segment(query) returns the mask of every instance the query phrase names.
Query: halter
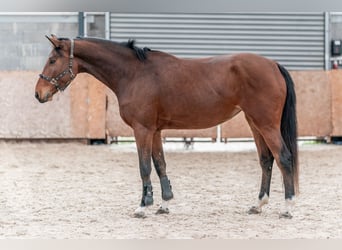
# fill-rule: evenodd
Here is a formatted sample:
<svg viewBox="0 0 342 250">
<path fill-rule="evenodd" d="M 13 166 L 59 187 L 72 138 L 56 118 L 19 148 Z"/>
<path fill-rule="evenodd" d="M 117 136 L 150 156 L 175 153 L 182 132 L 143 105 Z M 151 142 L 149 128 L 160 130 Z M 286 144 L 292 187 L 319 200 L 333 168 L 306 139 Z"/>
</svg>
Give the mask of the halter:
<svg viewBox="0 0 342 250">
<path fill-rule="evenodd" d="M 57 90 L 62 91 L 66 89 L 67 87 L 72 81 L 76 76 L 73 72 L 72 69 L 73 60 L 74 56 L 74 41 L 72 38 L 71 43 L 70 52 L 69 63 L 68 68 L 67 68 L 62 72 L 55 77 L 51 77 L 43 75 L 44 74 L 39 74 L 39 77 L 47 81 L 53 85 L 54 85 Z M 59 80 L 64 77 L 68 72 L 70 75 L 70 79 L 62 88 L 59 82 L 58 84 L 58 82 Z"/>
</svg>

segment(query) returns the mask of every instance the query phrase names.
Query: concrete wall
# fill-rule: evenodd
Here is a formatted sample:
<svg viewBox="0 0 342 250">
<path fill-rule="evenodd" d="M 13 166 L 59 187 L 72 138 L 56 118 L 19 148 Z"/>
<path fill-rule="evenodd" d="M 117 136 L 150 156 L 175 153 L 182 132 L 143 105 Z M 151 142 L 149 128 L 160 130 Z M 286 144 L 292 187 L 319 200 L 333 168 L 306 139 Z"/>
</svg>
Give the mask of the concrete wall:
<svg viewBox="0 0 342 250">
<path fill-rule="evenodd" d="M 105 138 L 105 95 L 102 84 L 92 77 L 86 74 L 80 74 L 74 81 L 66 91 L 58 93 L 53 97 L 53 101 L 42 104 L 37 101 L 34 96 L 35 85 L 38 79 L 38 71 L 0 71 L 0 115 L 1 119 L 0 126 L 0 138 L 13 139 L 66 139 Z"/>
</svg>

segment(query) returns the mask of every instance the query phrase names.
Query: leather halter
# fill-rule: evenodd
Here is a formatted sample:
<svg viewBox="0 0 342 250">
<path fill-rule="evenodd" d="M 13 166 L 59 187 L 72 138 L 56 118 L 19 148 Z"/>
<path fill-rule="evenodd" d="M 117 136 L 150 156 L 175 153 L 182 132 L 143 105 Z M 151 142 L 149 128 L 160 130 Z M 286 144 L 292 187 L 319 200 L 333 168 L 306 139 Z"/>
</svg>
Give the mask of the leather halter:
<svg viewBox="0 0 342 250">
<path fill-rule="evenodd" d="M 68 68 L 67 68 L 62 72 L 55 77 L 52 77 L 46 76 L 43 74 L 39 74 L 39 77 L 47 81 L 56 87 L 57 90 L 62 91 L 66 89 L 67 87 L 72 81 L 76 76 L 73 72 L 72 69 L 74 55 L 74 40 L 72 39 L 70 40 L 71 44 L 70 51 L 69 63 Z M 67 82 L 62 87 L 58 81 L 62 78 L 69 73 L 70 75 L 70 80 Z"/>
</svg>

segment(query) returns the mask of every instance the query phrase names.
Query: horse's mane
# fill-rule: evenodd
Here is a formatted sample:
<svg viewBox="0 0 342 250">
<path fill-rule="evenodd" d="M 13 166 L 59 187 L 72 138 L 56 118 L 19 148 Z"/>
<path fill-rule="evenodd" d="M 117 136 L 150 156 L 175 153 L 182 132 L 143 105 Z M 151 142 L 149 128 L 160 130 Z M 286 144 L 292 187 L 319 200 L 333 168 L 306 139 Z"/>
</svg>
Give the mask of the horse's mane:
<svg viewBox="0 0 342 250">
<path fill-rule="evenodd" d="M 152 50 L 146 47 L 142 48 L 136 46 L 135 43 L 136 41 L 132 39 L 130 39 L 126 42 L 117 43 L 117 42 L 107 40 L 99 38 L 78 37 L 77 38 L 77 39 L 88 40 L 94 41 L 97 42 L 107 42 L 113 44 L 117 44 L 124 47 L 128 48 L 134 51 L 137 57 L 140 61 L 145 61 L 147 58 L 147 52 Z M 59 38 L 62 40 L 67 39 L 65 38 Z"/>
<path fill-rule="evenodd" d="M 135 51 L 136 55 L 140 61 L 143 61 L 147 59 L 147 52 L 152 50 L 146 47 L 142 48 L 135 46 L 135 40 L 133 40 L 129 39 L 128 42 L 121 43 L 121 45 L 122 45 Z"/>
</svg>

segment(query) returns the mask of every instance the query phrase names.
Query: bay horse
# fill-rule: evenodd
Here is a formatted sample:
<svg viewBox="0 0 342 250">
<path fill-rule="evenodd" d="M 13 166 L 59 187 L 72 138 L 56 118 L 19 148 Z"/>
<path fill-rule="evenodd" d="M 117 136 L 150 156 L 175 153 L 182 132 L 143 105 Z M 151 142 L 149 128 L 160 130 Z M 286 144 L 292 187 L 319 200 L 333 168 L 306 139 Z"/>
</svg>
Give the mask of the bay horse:
<svg viewBox="0 0 342 250">
<path fill-rule="evenodd" d="M 79 38 L 74 39 L 62 38 L 53 35 L 45 37 L 54 45 L 36 85 L 35 97 L 42 103 L 52 100 L 53 94 L 65 90 L 78 73 L 85 72 L 92 75 L 108 87 L 116 94 L 122 119 L 133 129 L 138 153 L 140 173 L 142 181 L 142 196 L 139 207 L 135 211 L 135 217 L 145 217 L 145 208 L 153 204 L 153 191 L 150 177 L 152 161 L 160 180 L 163 201 L 157 213 L 169 213 L 168 201 L 173 198 L 172 188 L 167 174 L 160 132 L 164 129 L 199 129 L 212 127 L 230 119 L 241 111 L 243 111 L 254 136 L 262 172 L 261 185 L 257 204 L 249 209 L 248 214 L 261 214 L 262 206 L 268 203 L 270 192 L 270 183 L 274 159 L 282 174 L 285 193 L 285 209 L 278 214 L 282 218 L 292 218 L 291 212 L 298 189 L 298 180 L 296 98 L 293 81 L 287 70 L 276 62 L 258 55 L 247 53 L 219 56 L 197 59 L 181 59 L 166 53 L 136 46 L 134 40 L 122 43 L 96 38 Z"/>
</svg>

